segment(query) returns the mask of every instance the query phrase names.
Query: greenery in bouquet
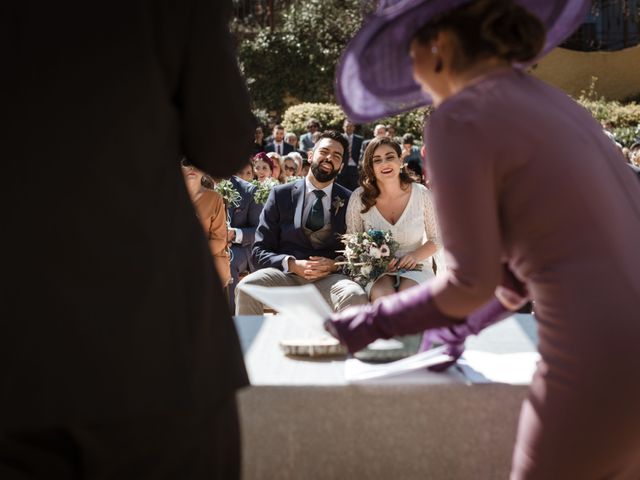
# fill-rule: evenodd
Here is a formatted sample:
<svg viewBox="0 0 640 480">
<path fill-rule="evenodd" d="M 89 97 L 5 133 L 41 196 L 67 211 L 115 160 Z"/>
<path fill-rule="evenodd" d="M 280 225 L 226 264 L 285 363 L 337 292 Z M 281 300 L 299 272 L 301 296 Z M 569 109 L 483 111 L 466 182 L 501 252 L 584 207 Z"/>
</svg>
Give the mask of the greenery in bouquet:
<svg viewBox="0 0 640 480">
<path fill-rule="evenodd" d="M 256 203 L 262 205 L 266 204 L 269 195 L 274 186 L 280 185 L 276 179 L 270 178 L 266 178 L 263 182 L 259 182 L 255 180 L 251 182 L 257 187 L 254 194 L 254 199 Z"/>
<path fill-rule="evenodd" d="M 238 207 L 240 203 L 241 199 L 241 195 L 236 189 L 231 181 L 227 180 L 222 180 L 216 184 L 213 189 L 223 197 L 225 204 L 229 207 Z"/>
<path fill-rule="evenodd" d="M 286 178 L 286 183 L 291 183 L 299 180 L 305 178 L 301 176 L 289 176 L 287 177 Z"/>
<path fill-rule="evenodd" d="M 342 240 L 345 246 L 344 250 L 340 251 L 345 257 L 345 261 L 338 264 L 344 265 L 345 272 L 358 283 L 363 286 L 377 278 L 388 270 L 389 263 L 393 260 L 398 249 L 398 243 L 394 240 L 391 231 L 372 230 L 368 231 L 342 235 Z"/>
</svg>

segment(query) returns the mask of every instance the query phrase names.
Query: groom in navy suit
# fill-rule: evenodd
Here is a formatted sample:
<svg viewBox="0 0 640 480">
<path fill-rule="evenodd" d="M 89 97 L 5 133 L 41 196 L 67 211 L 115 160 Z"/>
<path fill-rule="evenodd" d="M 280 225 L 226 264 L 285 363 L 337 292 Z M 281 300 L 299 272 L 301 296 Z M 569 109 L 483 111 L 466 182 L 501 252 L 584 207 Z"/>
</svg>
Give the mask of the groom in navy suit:
<svg viewBox="0 0 640 480">
<path fill-rule="evenodd" d="M 325 131 L 309 154 L 310 170 L 306 178 L 284 185 L 274 187 L 262 212 L 253 247 L 253 265 L 260 269 L 244 278 L 236 290 L 236 315 L 262 315 L 263 304 L 243 292 L 241 287 L 245 284 L 268 286 L 292 286 L 313 283 L 331 306 L 336 310 L 367 302 L 367 297 L 363 289 L 356 283 L 340 273 L 340 268 L 336 264 L 337 251 L 343 248 L 340 237 L 346 230 L 345 218 L 350 191 L 333 182 L 343 166 L 343 160 L 348 147 L 347 141 L 338 131 Z"/>
</svg>

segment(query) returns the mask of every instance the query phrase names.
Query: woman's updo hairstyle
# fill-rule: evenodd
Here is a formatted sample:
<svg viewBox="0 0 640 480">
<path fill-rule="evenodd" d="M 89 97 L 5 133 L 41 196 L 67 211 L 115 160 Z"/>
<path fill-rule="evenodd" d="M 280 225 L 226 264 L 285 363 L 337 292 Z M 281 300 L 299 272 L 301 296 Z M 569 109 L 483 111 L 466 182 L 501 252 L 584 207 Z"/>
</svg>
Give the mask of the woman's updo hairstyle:
<svg viewBox="0 0 640 480">
<path fill-rule="evenodd" d="M 454 55 L 452 69 L 461 70 L 478 59 L 494 56 L 510 62 L 525 63 L 534 60 L 544 46 L 546 32 L 543 24 L 534 14 L 510 0 L 474 0 L 460 7 L 447 12 L 433 19 L 419 30 L 414 38 L 422 43 L 429 43 L 440 31 L 447 30 L 453 31 L 461 44 L 460 55 Z"/>
</svg>

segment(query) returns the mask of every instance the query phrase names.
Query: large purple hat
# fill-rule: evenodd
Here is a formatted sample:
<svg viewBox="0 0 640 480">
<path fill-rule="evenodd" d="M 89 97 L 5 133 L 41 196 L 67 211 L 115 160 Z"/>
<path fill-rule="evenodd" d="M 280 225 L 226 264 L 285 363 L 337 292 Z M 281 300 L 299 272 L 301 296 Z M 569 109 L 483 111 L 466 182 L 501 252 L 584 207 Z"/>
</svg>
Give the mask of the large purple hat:
<svg viewBox="0 0 640 480">
<path fill-rule="evenodd" d="M 336 74 L 336 95 L 347 116 L 355 122 L 365 123 L 430 104 L 432 100 L 413 79 L 412 65 L 408 53 L 410 42 L 419 29 L 435 16 L 465 4 L 471 0 L 385 0 L 368 19 L 343 52 Z M 514 0 L 537 16 L 546 27 L 546 41 L 538 59 L 564 41 L 583 21 L 591 4 L 591 0 Z"/>
</svg>

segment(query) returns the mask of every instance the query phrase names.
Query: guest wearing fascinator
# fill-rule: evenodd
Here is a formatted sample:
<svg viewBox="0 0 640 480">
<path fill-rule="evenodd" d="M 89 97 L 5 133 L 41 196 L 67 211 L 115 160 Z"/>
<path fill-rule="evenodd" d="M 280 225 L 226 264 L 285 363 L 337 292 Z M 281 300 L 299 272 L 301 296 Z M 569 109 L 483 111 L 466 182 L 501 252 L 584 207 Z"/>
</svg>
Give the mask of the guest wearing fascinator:
<svg viewBox="0 0 640 480">
<path fill-rule="evenodd" d="M 534 62 L 569 36 L 580 25 L 591 3 L 586 0 L 478 0 L 474 1 L 406 0 L 373 14 L 349 45 L 338 68 L 337 95 L 348 117 L 363 123 L 433 102 L 436 109 L 426 124 L 427 161 L 448 268 L 446 274 L 411 289 L 378 300 L 371 305 L 335 313 L 325 326 L 354 353 L 374 340 L 430 329 L 425 340 L 445 343 L 454 359 L 462 353 L 465 338 L 515 311 L 530 297 L 535 302 L 541 360 L 522 408 L 512 462 L 511 479 L 640 479 L 640 357 L 635 353 L 640 342 L 640 254 L 640 185 L 596 120 L 565 93 L 527 74 L 522 67 Z"/>
<path fill-rule="evenodd" d="M 275 167 L 272 158 L 263 152 L 260 152 L 253 157 L 253 166 L 256 178 L 258 182 L 262 183 L 268 178 L 272 178 Z"/>
</svg>

